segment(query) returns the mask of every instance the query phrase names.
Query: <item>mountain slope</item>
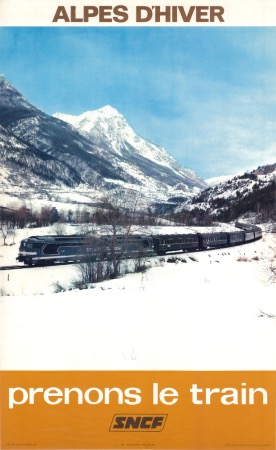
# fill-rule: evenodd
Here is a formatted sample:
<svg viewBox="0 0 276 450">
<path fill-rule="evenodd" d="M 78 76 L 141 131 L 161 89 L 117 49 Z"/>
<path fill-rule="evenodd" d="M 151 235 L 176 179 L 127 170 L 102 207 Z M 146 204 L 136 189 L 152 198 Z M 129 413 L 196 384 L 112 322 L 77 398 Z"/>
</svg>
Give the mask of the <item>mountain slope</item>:
<svg viewBox="0 0 276 450">
<path fill-rule="evenodd" d="M 5 80 L 0 81 L 0 123 L 11 135 L 19 139 L 26 145 L 36 149 L 58 160 L 64 164 L 69 166 L 78 172 L 78 182 L 82 181 L 92 185 L 95 182 L 97 175 L 107 176 L 113 179 L 122 179 L 122 177 L 112 169 L 106 160 L 98 155 L 97 147 L 95 146 L 73 128 L 62 121 L 55 119 L 39 110 L 32 105 L 17 91 Z"/>
<path fill-rule="evenodd" d="M 4 77 L 0 76 L 0 144 L 2 159 L 2 177 L 9 181 L 11 172 L 17 173 L 20 178 L 23 169 L 26 178 L 29 173 L 36 176 L 35 182 L 38 188 L 47 179 L 54 185 L 64 185 L 74 187 L 82 187 L 96 191 L 100 188 L 102 195 L 107 195 L 110 190 L 120 186 L 127 190 L 135 190 L 143 193 L 145 197 L 166 199 L 175 191 L 185 191 L 189 196 L 207 186 L 194 172 L 180 166 L 165 150 L 137 136 L 119 112 L 110 107 L 104 107 L 98 111 L 87 113 L 78 118 L 68 120 L 68 116 L 59 115 L 55 117 L 49 116 L 35 107 L 14 88 Z M 13 166 L 11 171 L 11 162 Z"/>
<path fill-rule="evenodd" d="M 80 183 L 80 178 L 77 172 L 72 168 L 66 164 L 60 162 L 53 157 L 42 152 L 35 147 L 26 143 L 14 135 L 11 135 L 4 127 L 0 126 L 0 146 L 1 168 L 0 180 L 5 185 L 19 185 L 22 187 L 30 188 L 30 184 L 39 184 L 43 185 L 53 181 L 62 183 L 68 186 L 73 186 Z"/>
<path fill-rule="evenodd" d="M 203 211 L 219 220 L 226 221 L 237 219 L 240 216 L 250 212 L 256 214 L 261 220 L 266 221 L 270 219 L 276 220 L 276 163 L 274 164 L 262 166 L 252 172 L 233 177 L 232 179 L 205 190 L 197 196 L 196 196 L 184 207 L 190 210 L 199 210 Z"/>
</svg>

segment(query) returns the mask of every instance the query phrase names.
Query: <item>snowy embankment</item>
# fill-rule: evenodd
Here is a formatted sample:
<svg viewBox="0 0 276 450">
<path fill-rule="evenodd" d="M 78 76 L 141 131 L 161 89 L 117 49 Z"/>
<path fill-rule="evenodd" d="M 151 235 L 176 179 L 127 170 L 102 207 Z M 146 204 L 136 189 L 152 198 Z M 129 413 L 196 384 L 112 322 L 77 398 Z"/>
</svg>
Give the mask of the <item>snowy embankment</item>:
<svg viewBox="0 0 276 450">
<path fill-rule="evenodd" d="M 165 370 L 276 370 L 276 313 L 275 284 L 267 284 L 267 269 L 269 257 L 275 248 L 275 237 L 267 233 L 262 240 L 238 247 L 186 254 L 179 253 L 177 262 L 168 263 L 169 256 L 149 260 L 150 269 L 144 273 L 130 274 L 118 279 L 99 283 L 88 290 L 53 293 L 53 283 L 57 281 L 68 288 L 73 279 L 78 277 L 78 269 L 75 265 L 7 271 L 0 271 L 2 294 L 0 298 L 0 309 L 1 369 L 98 370 L 102 369 Z M 0 247 L 1 261 L 0 265 L 11 264 L 12 254 L 16 254 L 18 245 L 9 247 Z"/>
</svg>

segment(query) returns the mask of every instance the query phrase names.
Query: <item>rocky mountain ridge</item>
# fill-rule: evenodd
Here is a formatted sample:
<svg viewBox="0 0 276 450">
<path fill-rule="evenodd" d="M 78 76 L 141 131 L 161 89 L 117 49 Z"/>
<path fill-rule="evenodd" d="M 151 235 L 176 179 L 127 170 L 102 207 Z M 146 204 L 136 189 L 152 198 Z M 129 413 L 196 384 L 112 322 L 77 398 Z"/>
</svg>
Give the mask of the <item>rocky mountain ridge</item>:
<svg viewBox="0 0 276 450">
<path fill-rule="evenodd" d="M 208 188 L 182 205 L 177 208 L 178 210 L 201 211 L 221 221 L 228 221 L 236 219 L 240 216 L 246 214 L 254 214 L 259 220 L 266 221 L 269 219 L 276 220 L 276 163 L 267 165 L 261 166 L 254 170 L 234 177 L 213 187 Z"/>
</svg>

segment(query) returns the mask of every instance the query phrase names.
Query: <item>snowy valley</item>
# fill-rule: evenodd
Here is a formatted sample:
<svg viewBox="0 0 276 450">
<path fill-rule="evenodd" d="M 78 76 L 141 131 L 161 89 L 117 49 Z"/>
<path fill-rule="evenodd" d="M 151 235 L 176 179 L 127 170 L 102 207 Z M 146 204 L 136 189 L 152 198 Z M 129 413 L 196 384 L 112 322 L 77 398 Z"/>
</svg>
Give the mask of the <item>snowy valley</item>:
<svg viewBox="0 0 276 450">
<path fill-rule="evenodd" d="M 67 370 L 71 369 L 88 370 L 111 369 L 146 370 L 275 370 L 276 307 L 275 300 L 275 284 L 269 280 L 270 261 L 275 261 L 275 234 L 264 232 L 261 240 L 244 245 L 201 252 L 181 253 L 171 256 L 148 258 L 146 262 L 147 270 L 138 273 L 126 274 L 120 278 L 91 285 L 89 289 L 79 290 L 71 286 L 80 274 L 78 265 L 65 265 L 0 271 L 1 290 L 0 305 L 2 354 L 1 369 L 44 369 Z M 31 234 L 30 230 L 19 230 L 15 245 L 0 246 L 1 265 L 13 264 L 18 251 L 19 240 Z M 166 232 L 184 232 L 183 227 L 166 228 Z M 43 229 L 43 233 L 51 234 L 53 229 Z M 113 337 L 117 336 L 117 345 L 113 345 Z"/>
</svg>

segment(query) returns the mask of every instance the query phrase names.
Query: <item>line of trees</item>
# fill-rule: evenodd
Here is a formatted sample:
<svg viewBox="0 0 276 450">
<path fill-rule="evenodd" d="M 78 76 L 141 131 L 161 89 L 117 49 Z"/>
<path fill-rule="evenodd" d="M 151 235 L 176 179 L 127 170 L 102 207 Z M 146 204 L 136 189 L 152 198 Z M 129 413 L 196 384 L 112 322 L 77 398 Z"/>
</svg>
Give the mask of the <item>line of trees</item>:
<svg viewBox="0 0 276 450">
<path fill-rule="evenodd" d="M 60 217 L 59 213 L 55 207 L 47 206 L 43 206 L 39 209 L 35 210 L 24 205 L 17 207 L 0 207 L 0 228 L 5 225 L 9 228 L 20 228 L 22 229 L 28 226 L 36 227 L 47 226 L 52 224 L 58 221 Z"/>
<path fill-rule="evenodd" d="M 12 241 L 13 245 L 16 234 L 16 229 L 22 229 L 26 227 L 41 227 L 51 225 L 59 220 L 60 216 L 56 208 L 48 206 L 43 206 L 37 210 L 33 210 L 25 205 L 22 205 L 18 207 L 13 206 L 9 207 L 0 207 L 0 233 L 3 239 L 3 244 L 7 246 L 7 239 L 12 237 Z"/>
<path fill-rule="evenodd" d="M 58 223 L 90 224 L 105 225 L 114 222 L 113 218 L 125 223 L 129 219 L 132 223 L 134 219 L 137 225 L 157 225 L 158 219 L 150 209 L 144 213 L 135 209 L 135 215 L 132 208 L 125 205 L 117 205 L 116 202 L 104 201 L 98 209 L 92 208 L 88 206 L 78 206 L 74 211 L 70 209 L 66 211 L 62 209 L 58 209 L 49 205 L 45 205 L 35 209 L 24 204 L 20 206 L 0 207 L 0 230 L 5 225 L 10 229 L 14 228 L 21 229 L 28 227 L 36 228 L 37 227 L 44 227 Z"/>
</svg>

